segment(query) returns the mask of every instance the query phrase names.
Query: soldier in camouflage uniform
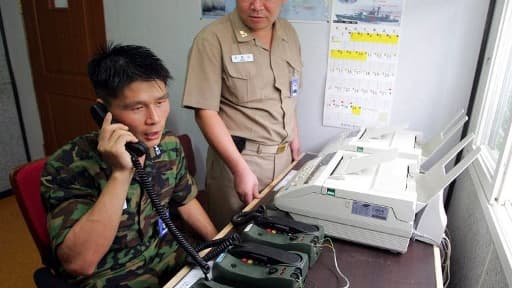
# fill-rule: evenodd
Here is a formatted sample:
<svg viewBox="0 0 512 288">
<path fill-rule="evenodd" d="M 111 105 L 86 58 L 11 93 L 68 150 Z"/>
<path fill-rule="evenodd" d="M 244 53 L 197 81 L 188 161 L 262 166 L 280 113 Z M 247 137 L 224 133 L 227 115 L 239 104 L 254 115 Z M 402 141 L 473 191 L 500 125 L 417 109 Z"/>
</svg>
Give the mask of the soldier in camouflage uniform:
<svg viewBox="0 0 512 288">
<path fill-rule="evenodd" d="M 166 82 L 171 77 L 169 72 L 157 57 L 145 47 L 111 45 L 98 54 L 89 64 L 89 76 L 100 99 L 109 109 L 100 131 L 78 137 L 49 157 L 42 175 L 42 198 L 47 214 L 48 227 L 54 256 L 58 263 L 57 272 L 72 283 L 85 287 L 121 286 L 126 287 L 159 287 L 166 283 L 183 264 L 185 254 L 171 235 L 165 229 L 134 171 L 130 156 L 124 147 L 127 142 L 142 141 L 150 150 L 139 159 L 164 207 L 168 207 L 173 220 L 178 213 L 202 238 L 211 239 L 217 233 L 212 223 L 196 199 L 197 189 L 192 177 L 187 173 L 183 151 L 177 138 L 164 130 L 167 117 L 170 110 Z M 120 123 L 112 123 L 112 118 L 116 119 Z"/>
</svg>

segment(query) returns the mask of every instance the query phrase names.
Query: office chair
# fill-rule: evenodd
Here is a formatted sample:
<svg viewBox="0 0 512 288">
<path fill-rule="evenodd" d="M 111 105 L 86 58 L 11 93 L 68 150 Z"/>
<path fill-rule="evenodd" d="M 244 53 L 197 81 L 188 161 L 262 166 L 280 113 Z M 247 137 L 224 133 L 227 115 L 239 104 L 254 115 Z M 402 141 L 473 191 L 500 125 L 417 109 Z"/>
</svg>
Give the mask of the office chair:
<svg viewBox="0 0 512 288">
<path fill-rule="evenodd" d="M 10 172 L 10 182 L 19 207 L 39 252 L 43 266 L 37 269 L 34 273 L 34 281 L 37 287 L 73 287 L 60 278 L 53 273 L 52 268 L 55 264 L 51 252 L 50 241 L 46 223 L 46 214 L 43 207 L 40 192 L 40 179 L 42 170 L 47 159 L 39 159 L 15 168 Z"/>
<path fill-rule="evenodd" d="M 177 136 L 180 142 L 183 149 L 185 155 L 187 168 L 189 173 L 192 177 L 194 177 L 196 173 L 195 158 L 190 137 L 186 134 L 182 134 Z"/>
</svg>

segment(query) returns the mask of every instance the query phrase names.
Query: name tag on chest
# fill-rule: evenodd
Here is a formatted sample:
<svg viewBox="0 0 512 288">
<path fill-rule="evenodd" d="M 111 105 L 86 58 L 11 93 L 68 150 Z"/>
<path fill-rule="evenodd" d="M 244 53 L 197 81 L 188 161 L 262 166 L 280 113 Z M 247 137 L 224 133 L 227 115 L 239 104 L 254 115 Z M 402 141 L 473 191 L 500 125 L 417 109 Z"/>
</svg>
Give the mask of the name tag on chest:
<svg viewBox="0 0 512 288">
<path fill-rule="evenodd" d="M 166 225 L 164 223 L 160 218 L 158 218 L 157 223 L 158 227 L 159 237 L 161 238 L 167 234 L 168 233 L 168 229 Z"/>
<path fill-rule="evenodd" d="M 235 55 L 232 55 L 231 58 L 232 62 L 235 63 L 249 62 L 253 62 L 254 60 L 254 55 L 252 54 L 239 54 Z"/>
</svg>

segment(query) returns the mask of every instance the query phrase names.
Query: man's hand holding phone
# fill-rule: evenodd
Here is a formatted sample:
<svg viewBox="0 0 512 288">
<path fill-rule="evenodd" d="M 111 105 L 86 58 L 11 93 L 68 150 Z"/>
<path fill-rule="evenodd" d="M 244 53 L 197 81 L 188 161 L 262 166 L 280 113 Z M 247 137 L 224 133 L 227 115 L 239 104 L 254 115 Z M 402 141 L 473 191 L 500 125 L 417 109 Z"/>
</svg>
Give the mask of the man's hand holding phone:
<svg viewBox="0 0 512 288">
<path fill-rule="evenodd" d="M 112 115 L 109 111 L 105 117 L 102 124 L 98 141 L 98 150 L 104 159 L 114 171 L 132 171 L 133 166 L 130 155 L 125 148 L 125 144 L 131 142 L 137 142 L 138 140 L 129 130 L 126 125 L 119 123 L 112 123 Z"/>
</svg>

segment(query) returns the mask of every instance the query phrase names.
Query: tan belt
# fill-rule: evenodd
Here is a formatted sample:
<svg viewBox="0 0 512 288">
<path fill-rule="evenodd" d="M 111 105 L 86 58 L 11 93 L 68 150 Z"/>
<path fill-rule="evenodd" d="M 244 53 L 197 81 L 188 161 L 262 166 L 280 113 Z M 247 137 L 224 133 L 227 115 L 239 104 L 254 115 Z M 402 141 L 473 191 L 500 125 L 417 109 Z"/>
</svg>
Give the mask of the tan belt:
<svg viewBox="0 0 512 288">
<path fill-rule="evenodd" d="M 259 154 L 278 154 L 283 153 L 286 149 L 288 145 L 288 142 L 283 143 L 276 145 L 267 145 L 254 142 L 252 142 L 246 141 L 245 145 L 245 149 L 249 151 L 255 152 Z"/>
</svg>

